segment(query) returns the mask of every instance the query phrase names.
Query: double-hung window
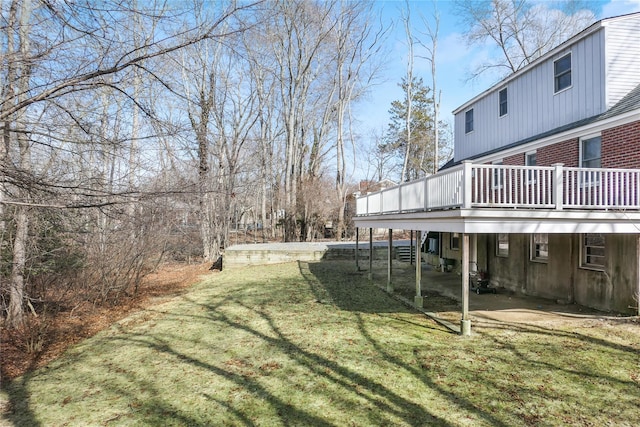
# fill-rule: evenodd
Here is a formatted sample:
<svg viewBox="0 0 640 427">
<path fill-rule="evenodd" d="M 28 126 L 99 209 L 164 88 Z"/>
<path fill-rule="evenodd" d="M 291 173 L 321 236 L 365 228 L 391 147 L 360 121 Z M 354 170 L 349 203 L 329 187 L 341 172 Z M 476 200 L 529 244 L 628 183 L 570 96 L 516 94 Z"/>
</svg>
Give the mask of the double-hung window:
<svg viewBox="0 0 640 427">
<path fill-rule="evenodd" d="M 473 108 L 465 112 L 465 133 L 469 133 L 473 131 L 474 129 L 474 112 Z"/>
<path fill-rule="evenodd" d="M 537 164 L 537 152 L 533 151 L 535 152 L 530 152 L 525 154 L 525 166 L 536 166 Z M 535 172 L 537 172 L 533 170 L 529 170 L 527 180 L 528 178 L 528 183 L 535 183 L 536 181 L 536 177 Z"/>
<path fill-rule="evenodd" d="M 504 180 L 505 170 L 499 166 L 503 166 L 503 160 L 493 161 L 492 165 L 498 166 L 493 169 L 493 176 L 492 189 L 501 189 L 504 185 Z"/>
<path fill-rule="evenodd" d="M 499 115 L 500 117 L 505 116 L 508 112 L 508 103 L 507 92 L 507 88 L 505 88 L 499 91 Z"/>
<path fill-rule="evenodd" d="M 581 139 L 580 144 L 580 168 L 601 168 L 601 136 L 598 135 Z M 580 174 L 580 185 L 584 187 L 595 186 L 600 183 L 600 171 L 582 171 Z"/>
<path fill-rule="evenodd" d="M 555 61 L 554 62 L 554 94 L 568 88 L 572 85 L 571 60 L 571 52 Z"/>
<path fill-rule="evenodd" d="M 585 138 L 581 139 L 581 153 L 580 166 L 584 168 L 601 168 L 601 136 L 598 135 L 593 137 Z"/>
</svg>

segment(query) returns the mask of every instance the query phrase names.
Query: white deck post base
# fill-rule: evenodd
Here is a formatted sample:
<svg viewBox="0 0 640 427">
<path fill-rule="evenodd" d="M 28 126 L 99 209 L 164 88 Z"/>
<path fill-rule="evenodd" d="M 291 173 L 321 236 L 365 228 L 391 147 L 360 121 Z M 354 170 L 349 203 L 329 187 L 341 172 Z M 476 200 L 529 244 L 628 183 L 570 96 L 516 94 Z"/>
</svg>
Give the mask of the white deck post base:
<svg viewBox="0 0 640 427">
<path fill-rule="evenodd" d="M 471 334 L 471 321 L 469 320 L 461 320 L 461 324 L 460 329 L 462 337 L 463 336 L 470 336 Z"/>
</svg>

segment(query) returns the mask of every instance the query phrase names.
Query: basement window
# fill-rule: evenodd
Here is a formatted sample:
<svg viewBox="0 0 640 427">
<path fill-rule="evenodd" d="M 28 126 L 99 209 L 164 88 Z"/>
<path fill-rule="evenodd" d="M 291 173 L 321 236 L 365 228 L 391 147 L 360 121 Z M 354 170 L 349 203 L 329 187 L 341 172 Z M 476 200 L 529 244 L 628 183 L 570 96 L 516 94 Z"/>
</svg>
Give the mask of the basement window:
<svg viewBox="0 0 640 427">
<path fill-rule="evenodd" d="M 604 234 L 596 233 L 581 234 L 581 267 L 599 270 L 604 270 L 605 254 L 605 239 Z"/>
<path fill-rule="evenodd" d="M 530 259 L 533 261 L 543 262 L 547 262 L 548 258 L 548 233 L 536 233 L 531 235 L 531 250 Z"/>
<path fill-rule="evenodd" d="M 508 257 L 509 253 L 509 234 L 505 233 L 497 233 L 496 236 L 496 257 Z"/>
<path fill-rule="evenodd" d="M 450 236 L 450 249 L 453 250 L 459 250 L 460 248 L 460 234 L 458 233 L 451 233 Z"/>
</svg>

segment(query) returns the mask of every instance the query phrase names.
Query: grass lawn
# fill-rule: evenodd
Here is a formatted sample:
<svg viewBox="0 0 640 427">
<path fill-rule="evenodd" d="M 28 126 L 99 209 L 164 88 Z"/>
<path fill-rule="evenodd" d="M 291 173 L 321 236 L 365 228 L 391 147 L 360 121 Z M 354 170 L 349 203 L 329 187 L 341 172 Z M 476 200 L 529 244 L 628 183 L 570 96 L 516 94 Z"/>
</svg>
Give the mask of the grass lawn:
<svg viewBox="0 0 640 427">
<path fill-rule="evenodd" d="M 94 425 L 259 426 L 402 426 L 433 425 L 506 426 L 529 425 L 640 426 L 640 324 L 587 321 L 577 326 L 528 326 L 519 324 L 477 327 L 470 338 L 457 336 L 420 314 L 409 309 L 367 282 L 366 273 L 356 273 L 353 262 L 334 261 L 318 263 L 295 263 L 230 270 L 209 275 L 187 293 L 128 318 L 74 348 L 48 366 L 17 379 L 0 392 L 5 408 L 0 424 L 32 426 Z"/>
</svg>

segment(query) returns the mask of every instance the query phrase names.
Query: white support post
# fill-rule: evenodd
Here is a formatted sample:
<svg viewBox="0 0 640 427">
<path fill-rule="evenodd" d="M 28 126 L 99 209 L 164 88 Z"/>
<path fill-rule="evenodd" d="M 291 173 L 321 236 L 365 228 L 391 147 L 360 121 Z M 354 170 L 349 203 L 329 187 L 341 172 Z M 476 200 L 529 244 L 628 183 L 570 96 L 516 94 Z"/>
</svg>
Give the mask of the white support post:
<svg viewBox="0 0 640 427">
<path fill-rule="evenodd" d="M 471 161 L 463 161 L 463 179 L 462 192 L 463 196 L 462 201 L 463 202 L 462 207 L 464 209 L 470 209 L 472 201 L 472 167 L 473 165 Z"/>
<path fill-rule="evenodd" d="M 419 253 L 419 249 L 420 248 L 416 247 L 416 271 L 415 269 L 416 276 L 416 295 L 414 298 L 414 304 L 416 307 L 423 308 L 424 300 L 421 294 L 421 258 Z M 422 230 L 416 231 L 416 236 L 417 242 L 421 241 Z"/>
<path fill-rule="evenodd" d="M 360 271 L 359 260 L 359 227 L 356 227 L 355 231 L 356 231 L 355 251 L 355 257 L 356 271 Z"/>
<path fill-rule="evenodd" d="M 469 318 L 469 234 L 463 232 L 462 237 L 462 306 L 461 335 L 466 336 L 471 335 L 471 322 Z"/>
<path fill-rule="evenodd" d="M 393 230 L 388 228 L 388 254 L 387 277 L 387 292 L 392 293 L 393 291 L 393 286 L 391 278 L 392 274 L 392 264 L 393 242 Z"/>
<path fill-rule="evenodd" d="M 553 197 L 553 203 L 555 206 L 555 210 L 563 210 L 563 190 L 564 186 L 563 179 L 563 163 L 556 163 L 551 165 L 555 168 L 554 173 L 554 185 L 552 197 Z"/>
<path fill-rule="evenodd" d="M 413 265 L 413 258 L 414 242 L 413 238 L 414 234 L 413 230 L 411 230 L 410 233 L 410 265 Z"/>
<path fill-rule="evenodd" d="M 637 285 L 635 299 L 637 307 L 637 315 L 640 316 L 640 235 L 638 235 L 637 240 L 637 247 L 636 256 L 638 259 L 638 265 L 637 270 L 638 268 Z"/>
<path fill-rule="evenodd" d="M 371 227 L 369 230 L 369 270 L 368 277 L 369 281 L 373 281 L 373 274 L 372 270 L 373 266 L 373 255 L 374 257 L 373 248 L 373 230 Z"/>
</svg>

